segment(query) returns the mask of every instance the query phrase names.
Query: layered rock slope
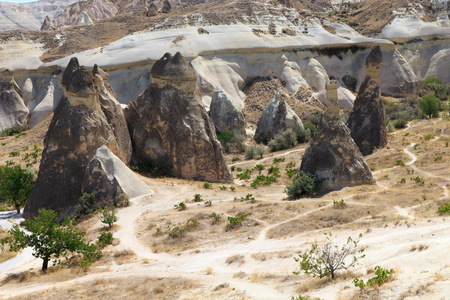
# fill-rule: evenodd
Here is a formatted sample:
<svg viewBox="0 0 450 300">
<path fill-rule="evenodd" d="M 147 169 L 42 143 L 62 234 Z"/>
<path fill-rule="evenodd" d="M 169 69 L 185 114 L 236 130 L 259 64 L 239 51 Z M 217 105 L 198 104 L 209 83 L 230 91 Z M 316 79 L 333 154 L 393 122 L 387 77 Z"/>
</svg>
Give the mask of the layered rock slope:
<svg viewBox="0 0 450 300">
<path fill-rule="evenodd" d="M 23 93 L 15 81 L 13 77 L 13 72 L 6 70 L 0 75 L 0 132 L 7 129 L 18 127 L 26 125 L 29 111 L 24 102 L 23 97 Z"/>
<path fill-rule="evenodd" d="M 284 131 L 288 129 L 294 129 L 298 127 L 304 128 L 300 119 L 297 115 L 286 102 L 280 92 L 277 92 L 272 100 L 271 99 L 264 109 L 259 120 L 254 138 L 256 142 L 261 143 L 267 144 L 275 135 Z"/>
<path fill-rule="evenodd" d="M 119 104 L 108 91 L 108 84 L 102 71 L 97 66 L 92 73 L 80 66 L 77 59 L 72 58 L 64 73 L 62 79 L 62 83 L 64 90 L 64 96 L 60 101 L 56 109 L 49 128 L 44 140 L 44 149 L 36 183 L 24 210 L 24 217 L 29 218 L 37 214 L 40 208 L 56 210 L 61 218 L 67 215 L 72 216 L 75 211 L 75 207 L 82 192 L 82 186 L 86 168 L 94 156 L 98 148 L 105 145 L 123 161 L 128 164 L 131 156 L 131 141 L 124 136 L 128 132 L 121 130 L 117 124 L 125 124 L 124 116 L 118 108 Z M 106 95 L 111 97 L 107 102 L 112 106 L 104 106 L 100 99 Z M 105 115 L 106 110 L 108 115 L 121 120 L 113 120 Z M 116 110 L 110 109 L 116 101 Z"/>
<path fill-rule="evenodd" d="M 151 71 L 152 81 L 157 83 L 150 84 L 137 100 L 130 103 L 125 111 L 137 159 L 147 159 L 166 158 L 172 166 L 172 174 L 176 176 L 214 182 L 232 182 L 232 177 L 228 168 L 225 163 L 220 144 L 216 137 L 214 125 L 208 115 L 203 105 L 196 86 L 196 75 L 191 65 L 178 52 L 173 56 L 167 53 L 160 60 L 156 62 Z"/>
<path fill-rule="evenodd" d="M 345 124 L 341 121 L 339 114 L 339 107 L 337 101 L 337 81 L 331 81 L 327 86 L 327 92 L 328 106 L 318 125 L 312 141 L 310 143 L 303 157 L 300 170 L 317 176 L 321 183 L 319 192 L 325 193 L 334 190 L 340 189 L 344 187 L 366 184 L 375 184 L 375 181 L 361 153 L 352 138 L 349 130 Z"/>
<path fill-rule="evenodd" d="M 382 60 L 382 54 L 379 46 L 375 46 L 371 51 L 367 57 L 365 62 L 366 76 L 362 84 L 355 100 L 353 109 L 350 114 L 347 124 L 351 131 L 351 135 L 353 139 L 358 146 L 363 155 L 367 155 L 372 153 L 374 149 L 386 147 L 387 143 L 387 135 L 385 111 L 381 97 L 380 84 L 380 72 Z"/>
</svg>

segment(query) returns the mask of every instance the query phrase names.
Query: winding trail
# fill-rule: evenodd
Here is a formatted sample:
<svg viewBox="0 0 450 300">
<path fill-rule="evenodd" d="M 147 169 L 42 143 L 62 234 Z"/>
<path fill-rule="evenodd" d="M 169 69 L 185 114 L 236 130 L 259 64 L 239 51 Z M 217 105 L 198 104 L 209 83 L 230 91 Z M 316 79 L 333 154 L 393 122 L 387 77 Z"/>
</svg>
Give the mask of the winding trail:
<svg viewBox="0 0 450 300">
<path fill-rule="evenodd" d="M 199 252 L 193 253 L 189 250 L 176 255 L 168 253 L 153 253 L 151 249 L 141 243 L 138 236 L 137 220 L 145 214 L 166 211 L 172 209 L 174 204 L 184 200 L 186 196 L 199 191 L 195 185 L 169 184 L 158 181 L 147 180 L 150 186 L 156 185 L 152 194 L 130 199 L 131 206 L 118 210 L 118 231 L 113 235 L 120 240 L 120 244 L 111 249 L 123 250 L 132 249 L 136 255 L 136 261 L 123 265 L 111 265 L 109 271 L 89 274 L 81 277 L 63 282 L 40 284 L 30 284 L 23 288 L 14 290 L 0 290 L 0 297 L 18 296 L 39 291 L 46 289 L 68 287 L 77 284 L 89 283 L 96 279 L 116 279 L 127 277 L 157 276 L 162 277 L 184 277 L 199 281 L 207 287 L 213 287 L 226 282 L 233 288 L 245 292 L 246 297 L 258 299 L 286 299 L 287 295 L 271 285 L 235 278 L 234 274 L 240 271 L 240 266 L 225 264 L 226 259 L 232 255 L 244 254 L 246 261 L 250 260 L 251 255 L 266 251 L 271 252 L 299 250 L 299 246 L 306 246 L 311 236 L 311 231 L 300 234 L 295 237 L 275 241 L 268 238 L 267 234 L 270 230 L 293 221 L 299 221 L 306 216 L 333 206 L 329 204 L 303 213 L 289 219 L 273 224 L 258 220 L 263 226 L 257 237 L 246 243 L 233 243 L 218 245 L 203 245 L 199 247 Z M 26 250 L 14 258 L 0 264 L 0 272 L 5 276 L 6 272 L 10 270 L 19 271 L 39 266 L 39 262 L 31 256 L 31 251 Z M 411 159 L 406 165 L 411 166 L 415 170 L 433 178 L 444 179 L 448 184 L 449 178 L 438 176 L 421 170 L 413 164 L 417 161 L 417 156 L 408 150 L 416 145 L 413 143 L 403 150 Z M 402 208 L 398 206 L 394 207 L 398 215 L 410 219 L 416 219 L 408 212 L 412 209 L 432 203 L 429 201 L 412 207 Z M 258 163 L 269 161 L 276 157 L 280 157 L 306 150 L 301 148 L 256 161 Z M 10 226 L 7 213 L 0 213 L 0 228 Z M 379 189 L 369 192 L 374 194 L 388 191 L 389 187 L 378 183 Z M 211 266 L 215 267 L 213 275 L 206 275 L 204 269 Z M 448 199 L 448 191 L 446 183 L 443 187 L 443 199 Z M 260 266 L 246 266 L 251 270 L 263 272 Z M 370 204 L 348 201 L 348 204 L 370 206 Z M 376 171 L 374 174 L 397 168 L 397 166 Z M 387 257 L 393 260 L 398 253 L 391 252 Z M 236 166 L 251 163 L 248 161 L 230 164 Z M 342 199 L 348 200 L 356 195 L 352 194 Z M 329 198 L 325 197 L 320 200 L 332 202 Z M 289 268 L 291 264 L 276 266 Z M 392 237 L 401 235 L 393 231 Z M 407 241 L 403 241 L 404 245 L 409 245 Z M 146 260 L 145 265 L 141 262 Z"/>
</svg>

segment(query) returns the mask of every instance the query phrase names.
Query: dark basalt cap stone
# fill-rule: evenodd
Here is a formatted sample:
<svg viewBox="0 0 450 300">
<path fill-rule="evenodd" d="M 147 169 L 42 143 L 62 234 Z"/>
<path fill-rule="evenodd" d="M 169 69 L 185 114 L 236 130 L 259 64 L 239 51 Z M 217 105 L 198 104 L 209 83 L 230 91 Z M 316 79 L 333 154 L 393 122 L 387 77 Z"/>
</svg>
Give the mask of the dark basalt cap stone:
<svg viewBox="0 0 450 300">
<path fill-rule="evenodd" d="M 375 66 L 380 66 L 382 62 L 382 53 L 380 47 L 380 46 L 376 45 L 378 46 L 373 47 L 371 51 L 367 57 L 365 63 L 366 67 Z"/>
<path fill-rule="evenodd" d="M 170 80 L 179 81 L 197 81 L 197 75 L 191 64 L 187 61 L 186 61 L 179 51 L 173 56 L 169 53 L 165 53 L 163 57 L 156 62 L 152 68 L 150 73 L 152 77 L 158 77 Z"/>
<path fill-rule="evenodd" d="M 70 80 L 66 86 L 66 90 L 75 94 L 80 97 L 87 97 L 95 93 L 96 91 L 94 84 L 94 75 L 90 72 L 83 66 L 81 66 L 72 73 Z"/>
<path fill-rule="evenodd" d="M 65 88 L 68 85 L 71 80 L 72 74 L 72 73 L 80 67 L 78 60 L 76 57 L 74 57 L 70 59 L 69 63 L 64 72 L 62 78 L 62 84 Z"/>
</svg>

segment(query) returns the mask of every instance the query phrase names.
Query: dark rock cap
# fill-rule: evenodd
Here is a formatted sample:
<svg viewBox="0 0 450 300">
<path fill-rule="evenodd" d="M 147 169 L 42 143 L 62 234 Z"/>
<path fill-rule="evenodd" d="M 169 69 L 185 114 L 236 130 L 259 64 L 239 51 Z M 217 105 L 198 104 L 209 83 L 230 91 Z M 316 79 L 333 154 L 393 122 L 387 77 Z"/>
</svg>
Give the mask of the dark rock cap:
<svg viewBox="0 0 450 300">
<path fill-rule="evenodd" d="M 382 53 L 380 47 L 380 46 L 376 45 L 378 46 L 373 47 L 371 51 L 367 57 L 365 63 L 366 67 L 375 66 L 380 66 L 382 62 Z"/>
<path fill-rule="evenodd" d="M 163 57 L 157 61 L 155 63 L 150 72 L 151 77 L 158 77 L 167 79 L 175 81 L 197 81 L 197 75 L 195 71 L 190 63 L 184 59 L 180 52 L 178 52 L 173 56 L 169 53 L 165 53 Z"/>
<path fill-rule="evenodd" d="M 71 79 L 72 75 L 73 72 L 80 67 L 78 60 L 76 57 L 72 57 L 69 62 L 69 63 L 64 72 L 62 78 L 62 84 L 65 88 L 67 86 Z"/>
</svg>

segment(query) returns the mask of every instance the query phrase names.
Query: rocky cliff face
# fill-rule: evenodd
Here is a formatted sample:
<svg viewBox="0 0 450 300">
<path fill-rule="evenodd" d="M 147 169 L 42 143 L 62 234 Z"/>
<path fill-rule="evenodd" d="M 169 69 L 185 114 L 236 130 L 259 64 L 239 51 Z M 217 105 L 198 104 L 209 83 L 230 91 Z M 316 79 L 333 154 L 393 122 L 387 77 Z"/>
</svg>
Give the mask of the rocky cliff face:
<svg viewBox="0 0 450 300">
<path fill-rule="evenodd" d="M 349 130 L 341 120 L 339 116 L 339 108 L 337 102 L 337 82 L 333 81 L 327 86 L 328 106 L 318 125 L 312 141 L 310 143 L 303 157 L 300 169 L 305 172 L 313 174 L 321 180 L 320 192 L 327 192 L 345 187 L 366 184 L 374 184 L 375 181 L 361 153 L 352 138 Z"/>
<path fill-rule="evenodd" d="M 387 136 L 385 112 L 381 97 L 380 84 L 380 71 L 382 60 L 382 54 L 378 45 L 372 49 L 367 58 L 365 63 L 366 71 L 366 76 L 364 81 L 361 86 L 354 104 L 353 110 L 350 114 L 347 124 L 351 132 L 352 138 L 358 146 L 363 155 L 367 155 L 373 152 L 374 149 L 386 147 L 387 143 Z"/>
<path fill-rule="evenodd" d="M 9 70 L 5 70 L 0 76 L 0 132 L 6 129 L 8 129 L 26 125 L 29 111 L 24 102 L 23 97 L 23 93 L 15 81 L 13 77 L 13 73 Z"/>
<path fill-rule="evenodd" d="M 191 76 L 195 73 L 189 63 L 178 53 L 174 56 L 167 54 L 156 63 L 151 72 L 153 83 L 134 101 L 129 104 L 126 110 L 126 115 L 132 138 L 133 144 L 137 159 L 152 159 L 164 157 L 171 163 L 173 175 L 182 177 L 214 182 L 232 182 L 232 177 L 224 160 L 219 142 L 216 137 L 214 125 L 208 115 L 196 90 L 196 81 Z"/>
<path fill-rule="evenodd" d="M 254 139 L 259 143 L 268 143 L 275 135 L 284 131 L 288 129 L 293 129 L 297 127 L 304 127 L 300 119 L 297 115 L 285 101 L 282 96 L 281 93 L 277 92 L 274 97 L 267 105 L 264 109 L 258 123 Z"/>
<path fill-rule="evenodd" d="M 116 154 L 128 164 L 131 154 L 130 148 L 121 140 L 116 138 L 115 129 L 106 116 L 104 110 L 109 111 L 110 107 L 103 107 L 99 95 L 107 84 L 101 75 L 87 71 L 83 66 L 79 66 L 77 58 L 73 58 L 70 62 L 63 75 L 62 82 L 64 89 L 64 96 L 60 101 L 56 109 L 49 128 L 44 140 L 44 148 L 41 163 L 37 180 L 24 211 L 24 218 L 30 218 L 37 214 L 39 209 L 43 208 L 57 211 L 60 217 L 74 214 L 74 209 L 82 192 L 82 185 L 86 168 L 94 156 L 97 149 L 104 145 Z M 118 114 L 117 118 L 125 118 Z"/>
<path fill-rule="evenodd" d="M 237 100 L 227 93 L 219 86 L 214 91 L 212 98 L 210 109 L 210 117 L 214 124 L 217 132 L 228 130 L 232 132 L 236 135 L 245 135 L 245 126 L 246 124 L 244 115 L 241 109 Z"/>
</svg>

